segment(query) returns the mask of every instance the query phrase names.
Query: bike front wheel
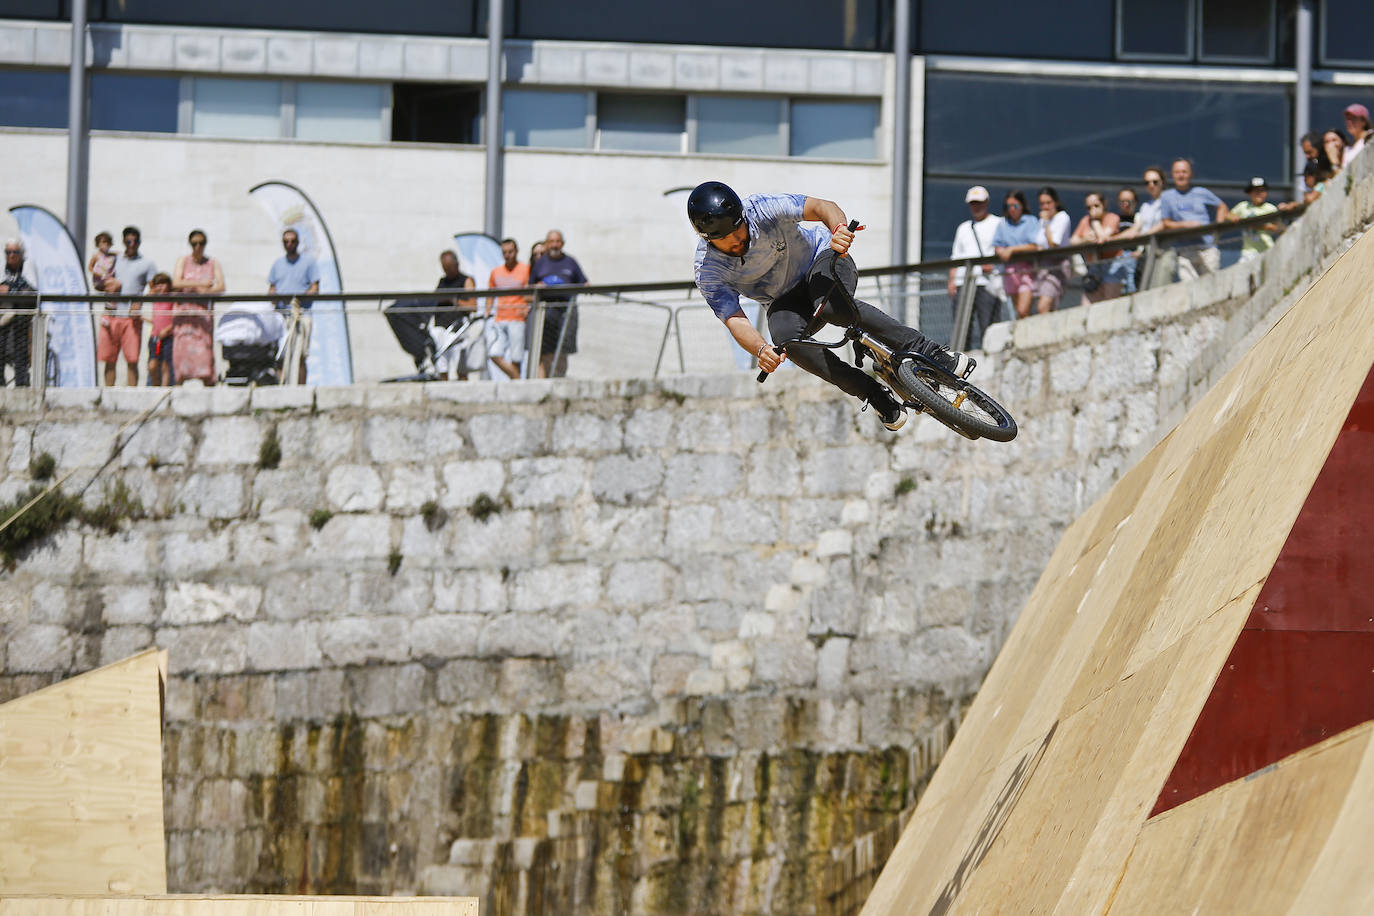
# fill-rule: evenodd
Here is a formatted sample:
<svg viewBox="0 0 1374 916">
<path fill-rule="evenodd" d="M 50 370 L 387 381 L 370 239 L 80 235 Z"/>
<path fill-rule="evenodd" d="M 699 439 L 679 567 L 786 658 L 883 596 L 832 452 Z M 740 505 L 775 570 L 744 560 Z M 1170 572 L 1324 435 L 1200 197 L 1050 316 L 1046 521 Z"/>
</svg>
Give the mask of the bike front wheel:
<svg viewBox="0 0 1374 916">
<path fill-rule="evenodd" d="M 946 425 L 970 438 L 985 438 L 1005 443 L 1015 438 L 1018 430 L 1014 418 L 997 402 L 984 392 L 966 381 L 938 371 L 919 369 L 908 359 L 897 365 L 897 381 L 904 399 L 915 403 Z"/>
</svg>

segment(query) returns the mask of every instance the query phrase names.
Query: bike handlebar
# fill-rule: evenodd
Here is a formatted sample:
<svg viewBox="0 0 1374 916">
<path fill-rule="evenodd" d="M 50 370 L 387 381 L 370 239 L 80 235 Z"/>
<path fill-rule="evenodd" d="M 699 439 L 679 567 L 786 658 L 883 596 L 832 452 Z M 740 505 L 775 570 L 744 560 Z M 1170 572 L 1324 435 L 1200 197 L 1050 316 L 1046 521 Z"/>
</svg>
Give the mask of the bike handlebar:
<svg viewBox="0 0 1374 916">
<path fill-rule="evenodd" d="M 758 375 L 756 381 L 761 384 L 766 381 L 770 373 L 766 370 L 761 370 Z M 860 227 L 860 222 L 856 219 L 850 221 L 847 228 L 852 232 L 856 231 Z M 818 316 L 820 312 L 829 301 L 829 292 L 822 300 L 816 311 L 815 315 Z M 780 356 L 785 355 L 786 343 L 772 347 Z M 833 292 L 834 286 L 832 285 L 831 292 Z"/>
</svg>

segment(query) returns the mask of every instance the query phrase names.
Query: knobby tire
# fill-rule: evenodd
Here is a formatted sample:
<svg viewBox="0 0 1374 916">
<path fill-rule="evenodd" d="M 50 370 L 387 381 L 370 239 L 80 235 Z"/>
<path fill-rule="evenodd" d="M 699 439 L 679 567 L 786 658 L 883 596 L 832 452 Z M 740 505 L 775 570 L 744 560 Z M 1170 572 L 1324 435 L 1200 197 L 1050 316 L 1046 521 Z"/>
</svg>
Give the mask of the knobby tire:
<svg viewBox="0 0 1374 916">
<path fill-rule="evenodd" d="M 1014 418 L 998 403 L 984 392 L 963 380 L 958 381 L 931 373 L 928 380 L 918 376 L 910 360 L 904 360 L 897 367 L 897 379 L 902 389 L 900 393 L 907 399 L 918 403 L 943 423 L 969 435 L 1004 442 L 1012 440 L 1018 432 Z M 988 416 L 986 420 L 976 414 L 954 406 L 952 400 L 961 392 L 966 393 L 966 401 Z"/>
</svg>

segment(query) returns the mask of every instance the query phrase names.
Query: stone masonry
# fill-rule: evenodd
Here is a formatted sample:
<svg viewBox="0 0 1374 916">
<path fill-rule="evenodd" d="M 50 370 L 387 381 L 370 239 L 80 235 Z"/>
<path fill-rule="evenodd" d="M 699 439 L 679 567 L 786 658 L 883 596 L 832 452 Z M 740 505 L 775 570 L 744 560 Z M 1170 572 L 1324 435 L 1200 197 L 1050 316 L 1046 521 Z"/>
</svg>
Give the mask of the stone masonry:
<svg viewBox="0 0 1374 916">
<path fill-rule="evenodd" d="M 65 490 L 95 505 L 121 482 L 141 507 L 113 536 L 73 522 L 26 551 L 0 578 L 0 700 L 157 644 L 170 650 L 165 746 L 169 886 L 177 892 L 479 893 L 489 913 L 833 912 L 852 908 L 857 873 L 875 867 L 872 835 L 895 836 L 1065 526 L 1156 441 L 1374 216 L 1368 155 L 1261 259 L 1209 278 L 991 329 L 976 379 L 1018 415 L 1022 434 L 1010 445 L 965 441 L 924 417 L 893 436 L 843 396 L 794 371 L 761 388 L 749 376 L 253 390 L 95 390 L 0 393 L 0 501 L 26 490 L 35 457 L 53 455 Z"/>
</svg>

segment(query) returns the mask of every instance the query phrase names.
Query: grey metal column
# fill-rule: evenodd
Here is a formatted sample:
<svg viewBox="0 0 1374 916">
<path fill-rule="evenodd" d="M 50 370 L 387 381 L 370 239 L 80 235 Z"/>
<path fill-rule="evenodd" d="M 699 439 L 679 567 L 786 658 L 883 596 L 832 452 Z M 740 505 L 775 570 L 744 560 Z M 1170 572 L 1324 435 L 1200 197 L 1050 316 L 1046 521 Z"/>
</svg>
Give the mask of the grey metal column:
<svg viewBox="0 0 1374 916">
<path fill-rule="evenodd" d="M 486 148 L 485 203 L 484 231 L 494 238 L 502 238 L 502 211 L 503 193 L 501 93 L 504 19 L 503 0 L 489 0 L 488 21 L 489 60 L 486 94 L 485 143 Z"/>
<path fill-rule="evenodd" d="M 1295 59 L 1296 80 L 1293 130 L 1293 167 L 1295 173 L 1293 199 L 1300 201 L 1306 189 L 1303 178 L 1304 157 L 1301 151 L 1301 137 L 1310 130 L 1311 109 L 1313 15 L 1312 0 L 1300 0 L 1297 12 L 1295 35 L 1296 54 Z"/>
<path fill-rule="evenodd" d="M 892 233 L 891 264 L 898 265 L 907 263 L 909 204 L 910 121 L 911 97 L 910 0 L 894 0 L 894 68 L 895 76 L 892 165 Z M 906 277 L 894 277 L 894 297 L 897 307 L 895 318 L 904 324 L 909 324 L 906 291 Z"/>
<path fill-rule="evenodd" d="M 75 241 L 78 253 L 84 261 L 88 191 L 89 136 L 86 57 L 87 7 L 86 0 L 72 0 L 71 35 L 71 57 L 69 81 L 69 133 L 66 223 Z"/>
</svg>

